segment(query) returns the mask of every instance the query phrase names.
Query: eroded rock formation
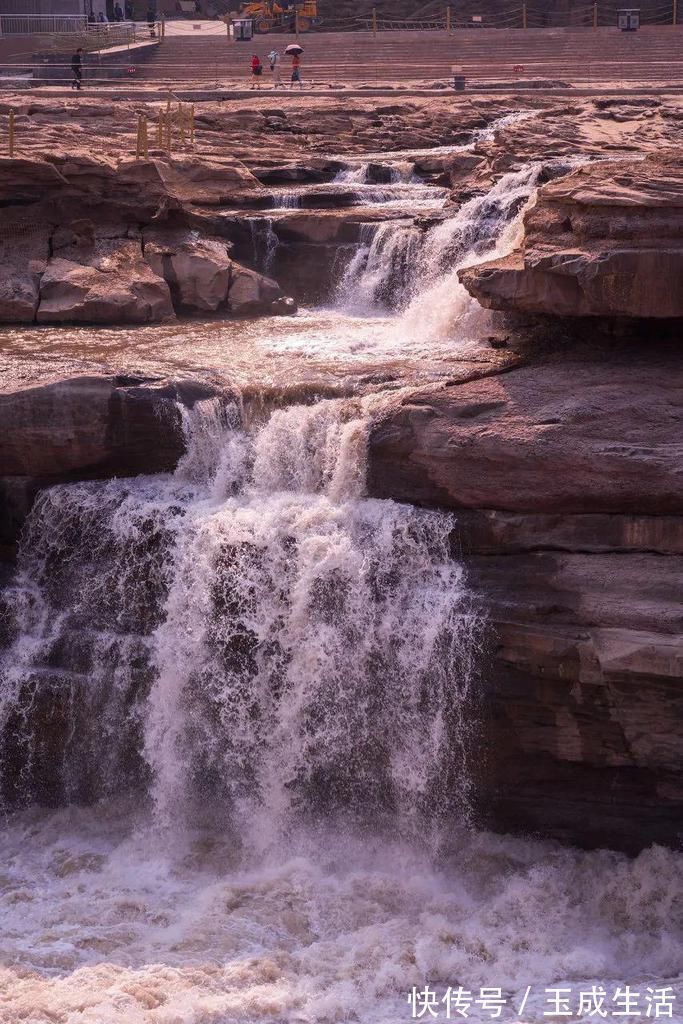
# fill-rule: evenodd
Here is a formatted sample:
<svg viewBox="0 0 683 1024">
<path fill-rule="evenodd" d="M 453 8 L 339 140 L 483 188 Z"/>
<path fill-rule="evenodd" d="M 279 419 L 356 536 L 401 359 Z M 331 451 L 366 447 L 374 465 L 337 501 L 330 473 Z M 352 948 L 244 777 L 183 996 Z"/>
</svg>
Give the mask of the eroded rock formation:
<svg viewBox="0 0 683 1024">
<path fill-rule="evenodd" d="M 679 150 L 653 154 L 644 159 L 586 165 L 540 189 L 536 204 L 526 213 L 524 244 L 509 256 L 463 270 L 459 276 L 470 292 L 484 305 L 496 309 L 565 316 L 652 318 L 683 318 L 683 170 Z"/>
<path fill-rule="evenodd" d="M 491 657 L 481 677 L 489 704 L 482 774 L 485 819 L 500 827 L 550 834 L 588 845 L 604 844 L 635 850 L 654 840 L 677 845 L 683 808 L 683 622 L 679 589 L 683 574 L 683 384 L 676 362 L 652 358 L 617 364 L 570 361 L 527 367 L 449 387 L 435 386 L 416 392 L 390 408 L 375 426 L 370 437 L 369 486 L 372 495 L 455 509 L 459 525 L 453 538 L 458 552 L 467 556 L 471 579 L 493 626 Z"/>
<path fill-rule="evenodd" d="M 111 159 L 77 155 L 67 158 L 42 153 L 41 158 L 0 161 L 0 200 L 5 204 L 0 217 L 0 322 L 117 324 L 159 322 L 181 313 L 289 313 L 294 308 L 276 283 L 241 266 L 230 257 L 231 242 L 226 238 L 206 237 L 198 230 L 203 210 L 223 205 L 258 202 L 264 190 L 247 169 L 232 158 L 219 162 L 186 156 L 176 159 L 117 162 Z"/>
<path fill-rule="evenodd" d="M 39 489 L 58 482 L 172 471 L 185 449 L 185 438 L 182 427 L 181 406 L 191 408 L 197 401 L 226 394 L 225 389 L 191 380 L 174 381 L 132 376 L 90 376 L 57 381 L 46 385 L 0 395 L 0 553 L 11 557 L 22 524 Z"/>
</svg>

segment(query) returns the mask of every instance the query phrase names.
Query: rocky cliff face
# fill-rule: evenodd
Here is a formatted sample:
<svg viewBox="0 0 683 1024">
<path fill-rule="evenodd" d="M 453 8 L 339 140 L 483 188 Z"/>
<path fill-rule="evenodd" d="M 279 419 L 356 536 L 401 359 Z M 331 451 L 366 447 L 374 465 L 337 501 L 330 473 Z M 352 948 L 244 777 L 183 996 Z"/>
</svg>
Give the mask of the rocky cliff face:
<svg viewBox="0 0 683 1024">
<path fill-rule="evenodd" d="M 555 835 L 588 845 L 603 844 L 634 850 L 654 840 L 677 844 L 683 807 L 683 618 L 679 601 L 683 562 L 683 384 L 676 361 L 635 358 L 615 365 L 573 361 L 513 369 L 507 373 L 450 387 L 434 386 L 405 398 L 376 424 L 370 437 L 369 486 L 371 495 L 456 509 L 455 546 L 466 556 L 473 584 L 489 613 L 491 635 L 490 663 L 481 675 L 489 706 L 482 771 L 484 819 L 500 827 Z"/>
<path fill-rule="evenodd" d="M 175 381 L 132 376 L 99 377 L 93 376 L 56 381 L 51 384 L 0 395 L 0 560 L 12 557 L 18 534 L 38 491 L 57 482 L 172 471 L 185 450 L 181 408 L 192 408 L 198 400 L 227 395 L 225 389 L 190 380 Z"/>
<path fill-rule="evenodd" d="M 188 157 L 119 162 L 77 154 L 69 158 L 42 154 L 38 159 L 2 160 L 0 169 L 0 323 L 64 323 L 119 324 L 159 322 L 173 318 L 177 312 L 189 314 L 222 311 L 227 314 L 290 313 L 295 308 L 276 283 L 241 266 L 231 257 L 231 240 L 201 230 L 205 211 L 224 204 L 257 203 L 264 191 L 248 169 L 231 158 L 219 162 Z"/>
<path fill-rule="evenodd" d="M 467 288 L 482 304 L 491 308 L 529 313 L 579 317 L 683 318 L 683 170 L 679 149 L 652 154 L 645 159 L 587 165 L 539 190 L 537 202 L 526 215 L 524 244 L 509 256 L 463 270 L 459 276 Z"/>
</svg>

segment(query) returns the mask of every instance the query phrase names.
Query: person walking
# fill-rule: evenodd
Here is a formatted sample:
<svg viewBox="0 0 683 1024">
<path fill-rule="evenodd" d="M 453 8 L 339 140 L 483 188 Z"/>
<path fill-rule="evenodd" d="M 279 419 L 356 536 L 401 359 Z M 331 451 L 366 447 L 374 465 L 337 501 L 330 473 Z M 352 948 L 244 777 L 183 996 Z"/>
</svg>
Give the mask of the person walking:
<svg viewBox="0 0 683 1024">
<path fill-rule="evenodd" d="M 281 79 L 280 56 L 277 50 L 274 47 L 269 54 L 269 58 L 270 70 L 273 76 L 273 89 L 278 88 L 282 84 Z"/>
<path fill-rule="evenodd" d="M 261 86 L 261 76 L 263 71 L 263 67 L 260 59 L 257 54 L 253 54 L 251 59 L 252 89 L 257 88 L 260 90 Z"/>
<path fill-rule="evenodd" d="M 290 88 L 293 88 L 294 84 L 298 83 L 300 88 L 303 89 L 303 83 L 301 73 L 301 59 L 299 54 L 295 54 L 292 59 L 292 71 Z"/>
<path fill-rule="evenodd" d="M 82 58 L 83 50 L 80 46 L 71 57 L 71 68 L 73 77 L 72 88 L 80 91 L 82 79 Z"/>
</svg>

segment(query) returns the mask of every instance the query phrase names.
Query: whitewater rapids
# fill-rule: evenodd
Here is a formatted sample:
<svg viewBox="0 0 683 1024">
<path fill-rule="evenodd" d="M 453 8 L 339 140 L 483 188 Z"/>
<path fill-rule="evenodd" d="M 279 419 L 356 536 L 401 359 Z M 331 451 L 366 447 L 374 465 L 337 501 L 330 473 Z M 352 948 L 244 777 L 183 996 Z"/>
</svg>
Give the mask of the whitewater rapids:
<svg viewBox="0 0 683 1024">
<path fill-rule="evenodd" d="M 653 848 L 632 861 L 607 851 L 590 853 L 482 833 L 459 837 L 457 850 L 440 871 L 404 846 L 370 839 L 349 840 L 337 833 L 305 836 L 257 864 L 241 864 L 233 844 L 212 835 L 190 837 L 172 850 L 143 830 L 131 833 L 130 806 L 24 812 L 2 836 L 3 914 L 0 1019 L 11 1024 L 227 1024 L 237 1022 L 398 1024 L 411 1018 L 406 994 L 413 985 L 499 986 L 519 1003 L 522 988 L 560 983 L 585 987 L 594 979 L 610 987 L 673 977 L 680 968 L 680 859 L 671 852 Z M 538 997 L 522 1019 L 547 1022 Z M 474 1012 L 469 1019 L 480 1022 L 492 1017 Z M 500 1020 L 517 1021 L 519 1017 L 505 1011 Z"/>
<path fill-rule="evenodd" d="M 477 672 L 487 624 L 454 551 L 457 522 L 448 514 L 365 498 L 366 433 L 382 402 L 372 375 L 395 360 L 397 386 L 428 371 L 435 380 L 447 375 L 452 354 L 475 343 L 484 313 L 457 282 L 457 267 L 510 248 L 524 203 L 532 201 L 538 167 L 507 174 L 491 192 L 423 232 L 410 222 L 369 228 L 341 283 L 334 311 L 269 327 L 200 326 L 136 330 L 141 366 L 187 365 L 188 336 L 207 366 L 238 365 L 245 385 L 259 372 L 283 385 L 295 375 L 308 404 L 202 403 L 184 415 L 188 450 L 174 475 L 63 485 L 42 492 L 25 527 L 17 574 L 9 587 L 8 643 L 2 659 L 0 788 L 7 810 L 0 837 L 0 1022 L 10 1024 L 400 1024 L 411 1019 L 408 992 L 428 984 L 441 996 L 449 986 L 500 988 L 506 1001 L 499 1018 L 473 1005 L 466 1019 L 542 1024 L 545 987 L 673 986 L 681 1007 L 682 855 L 655 847 L 633 859 L 608 851 L 583 852 L 551 843 L 490 834 L 474 828 L 470 797 L 478 763 Z M 400 202 L 415 185 L 408 162 L 397 167 L 394 192 L 374 193 L 375 201 Z M 76 361 L 83 358 L 77 332 L 51 333 L 48 366 L 72 344 Z M 353 373 L 352 398 L 311 402 L 330 381 Z M 101 361 L 115 360 L 115 331 L 91 339 Z M 345 171 L 348 187 L 363 188 L 361 166 Z M 515 1013 L 530 987 L 523 1017 Z"/>
</svg>

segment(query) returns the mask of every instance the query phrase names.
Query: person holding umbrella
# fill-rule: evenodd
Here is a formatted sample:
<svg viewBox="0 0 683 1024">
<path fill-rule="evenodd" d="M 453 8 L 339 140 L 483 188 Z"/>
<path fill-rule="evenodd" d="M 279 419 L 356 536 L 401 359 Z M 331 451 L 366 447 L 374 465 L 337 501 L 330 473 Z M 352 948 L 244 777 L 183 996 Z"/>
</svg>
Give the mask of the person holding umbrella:
<svg viewBox="0 0 683 1024">
<path fill-rule="evenodd" d="M 292 67 L 291 82 L 290 89 L 297 82 L 302 90 L 303 88 L 303 83 L 301 75 L 301 55 L 304 49 L 298 44 L 289 44 L 284 52 L 292 57 Z"/>
</svg>

